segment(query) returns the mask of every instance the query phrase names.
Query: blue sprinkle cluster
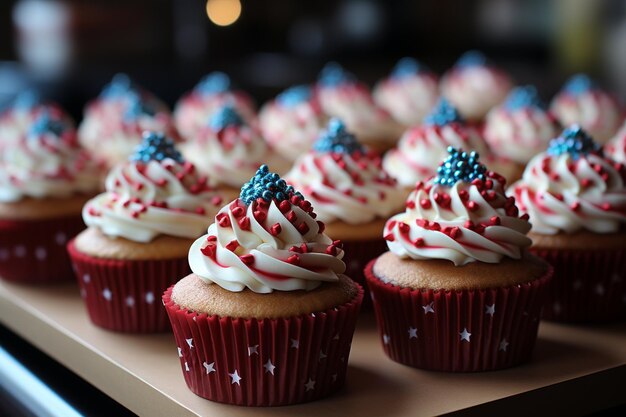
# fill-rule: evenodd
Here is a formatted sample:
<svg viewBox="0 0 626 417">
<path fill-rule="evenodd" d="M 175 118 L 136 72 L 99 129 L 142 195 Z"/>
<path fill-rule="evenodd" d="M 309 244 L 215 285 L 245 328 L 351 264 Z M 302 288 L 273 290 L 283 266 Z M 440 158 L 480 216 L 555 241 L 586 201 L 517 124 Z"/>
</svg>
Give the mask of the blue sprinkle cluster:
<svg viewBox="0 0 626 417">
<path fill-rule="evenodd" d="M 464 53 L 456 62 L 455 66 L 461 68 L 466 68 L 480 66 L 487 64 L 487 59 L 484 54 L 479 51 L 475 50 L 471 50 Z"/>
<path fill-rule="evenodd" d="M 202 78 L 195 88 L 195 91 L 199 92 L 202 95 L 208 96 L 216 94 L 223 93 L 229 90 L 231 86 L 231 82 L 230 77 L 226 74 L 220 71 L 216 71 L 209 74 Z"/>
<path fill-rule="evenodd" d="M 153 116 L 156 114 L 156 110 L 137 94 L 132 92 L 129 96 L 129 104 L 127 109 L 124 115 L 124 119 L 128 121 L 136 120 L 139 117 L 143 115 Z"/>
<path fill-rule="evenodd" d="M 483 164 L 479 162 L 479 154 L 473 151 L 469 153 L 449 146 L 447 149 L 449 155 L 445 161 L 441 163 L 437 170 L 437 174 L 434 179 L 434 183 L 450 187 L 454 186 L 457 182 L 461 181 L 469 183 L 477 179 L 484 180 L 487 169 Z"/>
<path fill-rule="evenodd" d="M 540 98 L 537 90 L 534 86 L 528 85 L 527 86 L 515 87 L 509 94 L 504 105 L 507 110 L 514 111 L 527 107 L 533 107 L 541 109 L 545 109 L 545 105 Z"/>
<path fill-rule="evenodd" d="M 335 62 L 331 62 L 326 64 L 320 73 L 318 80 L 319 84 L 325 87 L 336 87 L 342 84 L 348 84 L 356 82 L 356 78 L 352 73 L 348 72 L 339 64 Z"/>
<path fill-rule="evenodd" d="M 602 147 L 591 138 L 580 126 L 575 124 L 565 129 L 560 136 L 551 140 L 547 149 L 547 153 L 554 156 L 558 156 L 564 154 L 570 154 L 574 160 L 582 156 L 590 154 L 602 155 Z"/>
<path fill-rule="evenodd" d="M 396 79 L 400 79 L 412 76 L 428 70 L 425 66 L 415 59 L 410 57 L 404 57 L 398 61 L 391 73 L 391 77 Z"/>
<path fill-rule="evenodd" d="M 594 82 L 590 77 L 585 74 L 578 74 L 573 76 L 568 80 L 563 88 L 564 91 L 574 96 L 578 96 L 587 92 L 597 87 Z"/>
<path fill-rule="evenodd" d="M 104 87 L 100 95 L 101 98 L 106 99 L 119 99 L 125 96 L 130 93 L 138 93 L 136 86 L 134 84 L 128 75 L 123 73 L 119 73 L 115 75 L 110 83 Z"/>
<path fill-rule="evenodd" d="M 365 149 L 363 145 L 359 143 L 355 136 L 346 130 L 344 123 L 340 119 L 332 118 L 329 122 L 326 131 L 324 131 L 313 145 L 313 151 L 321 153 L 342 153 L 351 154 L 355 152 L 365 153 Z"/>
<path fill-rule="evenodd" d="M 283 92 L 276 97 L 277 102 L 281 105 L 285 107 L 291 108 L 296 106 L 301 103 L 306 102 L 310 99 L 312 95 L 311 88 L 305 85 L 298 85 L 300 86 L 295 86 L 288 89 Z"/>
<path fill-rule="evenodd" d="M 237 111 L 231 106 L 227 105 L 217 110 L 211 117 L 209 124 L 212 130 L 217 131 L 221 130 L 229 126 L 240 126 L 244 124 L 244 121 Z"/>
<path fill-rule="evenodd" d="M 460 123 L 464 122 L 464 121 L 457 109 L 445 98 L 441 98 L 430 114 L 425 117 L 423 123 L 426 125 L 431 125 L 444 126 L 453 123 Z"/>
<path fill-rule="evenodd" d="M 294 190 L 292 186 L 287 184 L 286 181 L 277 174 L 269 171 L 269 168 L 265 165 L 261 165 L 254 176 L 246 183 L 241 187 L 240 199 L 247 207 L 253 202 L 260 198 L 267 202 L 271 202 L 273 200 L 277 202 L 290 199 L 294 194 L 303 199 L 302 194 Z"/>
<path fill-rule="evenodd" d="M 40 95 L 37 91 L 33 90 L 27 90 L 22 92 L 17 95 L 13 102 L 13 108 L 17 110 L 28 111 L 40 104 L 42 104 L 42 99 Z"/>
<path fill-rule="evenodd" d="M 129 160 L 147 163 L 153 160 L 159 162 L 169 158 L 174 160 L 182 164 L 185 161 L 180 153 L 176 148 L 172 140 L 166 137 L 163 133 L 151 132 L 144 132 L 142 143 L 137 148 L 135 152 Z"/>
<path fill-rule="evenodd" d="M 44 134 L 49 133 L 57 137 L 61 137 L 67 126 L 63 122 L 62 120 L 56 119 L 51 118 L 49 112 L 45 111 L 38 115 L 30 129 L 30 137 L 37 137 Z"/>
</svg>

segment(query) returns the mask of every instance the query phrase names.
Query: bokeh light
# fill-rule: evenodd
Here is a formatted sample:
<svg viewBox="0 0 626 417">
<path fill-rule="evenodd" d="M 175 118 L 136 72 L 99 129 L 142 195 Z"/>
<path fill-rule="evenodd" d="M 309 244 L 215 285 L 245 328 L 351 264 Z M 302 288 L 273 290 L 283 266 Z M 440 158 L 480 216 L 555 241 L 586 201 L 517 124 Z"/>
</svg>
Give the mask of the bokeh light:
<svg viewBox="0 0 626 417">
<path fill-rule="evenodd" d="M 240 0 L 208 0 L 206 4 L 206 11 L 209 18 L 213 23 L 219 26 L 228 26 L 236 22 L 240 16 L 242 7 L 241 6 Z"/>
</svg>

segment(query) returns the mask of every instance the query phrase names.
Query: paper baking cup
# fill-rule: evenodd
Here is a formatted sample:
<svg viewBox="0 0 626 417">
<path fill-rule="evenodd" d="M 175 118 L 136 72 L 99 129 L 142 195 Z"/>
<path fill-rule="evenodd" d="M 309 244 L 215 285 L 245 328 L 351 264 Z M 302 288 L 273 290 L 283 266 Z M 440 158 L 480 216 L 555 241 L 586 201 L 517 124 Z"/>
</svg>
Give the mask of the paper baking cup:
<svg viewBox="0 0 626 417">
<path fill-rule="evenodd" d="M 375 240 L 353 241 L 342 241 L 343 245 L 343 249 L 345 254 L 343 259 L 346 264 L 346 270 L 345 274 L 364 288 L 363 310 L 371 310 L 371 301 L 364 273 L 364 269 L 368 262 L 376 258 L 389 249 L 384 239 L 377 239 Z"/>
<path fill-rule="evenodd" d="M 144 333 L 163 332 L 168 330 L 168 320 L 160 299 L 161 294 L 171 285 L 190 273 L 186 257 L 173 259 L 157 260 L 111 260 L 92 257 L 77 250 L 72 240 L 67 246 L 74 266 L 81 293 L 91 320 L 97 326 L 114 331 L 130 333 Z"/>
<path fill-rule="evenodd" d="M 495 370 L 511 367 L 529 360 L 536 340 L 540 314 L 546 293 L 546 289 L 552 275 L 552 269 L 543 277 L 524 284 L 501 288 L 479 290 L 437 291 L 428 289 L 418 290 L 403 288 L 383 282 L 373 275 L 373 261 L 366 267 L 366 276 L 373 299 L 374 309 L 384 351 L 392 360 L 413 367 L 431 370 L 458 372 L 473 372 Z"/>
<path fill-rule="evenodd" d="M 550 287 L 542 317 L 546 319 L 565 322 L 605 322 L 612 321 L 626 317 L 626 248 L 617 248 L 612 250 L 557 250 L 531 249 L 531 251 L 552 264 L 555 270 L 554 278 Z"/>
<path fill-rule="evenodd" d="M 0 220 L 0 277 L 8 281 L 27 284 L 47 284 L 73 280 L 73 275 L 70 260 L 65 247 L 68 240 L 80 232 L 85 226 L 80 215 L 51 219 L 33 220 L 19 220 L 15 221 L 5 220 Z"/>
<path fill-rule="evenodd" d="M 183 310 L 171 300 L 172 287 L 163 294 L 163 301 L 172 325 L 184 378 L 190 390 L 199 396 L 213 401 L 244 406 L 279 406 L 313 401 L 332 394 L 344 385 L 352 338 L 363 295 L 362 288 L 353 300 L 343 305 L 322 312 L 281 319 L 248 319 L 213 316 Z"/>
</svg>

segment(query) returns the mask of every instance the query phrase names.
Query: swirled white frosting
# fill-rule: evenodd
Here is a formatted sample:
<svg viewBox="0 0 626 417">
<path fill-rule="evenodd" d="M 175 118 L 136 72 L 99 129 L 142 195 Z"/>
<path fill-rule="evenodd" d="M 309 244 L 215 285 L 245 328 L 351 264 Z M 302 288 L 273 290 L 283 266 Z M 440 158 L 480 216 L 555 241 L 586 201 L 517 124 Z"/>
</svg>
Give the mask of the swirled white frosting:
<svg viewBox="0 0 626 417">
<path fill-rule="evenodd" d="M 198 175 L 191 163 L 178 163 L 170 158 L 159 162 L 153 160 L 147 163 L 139 162 L 129 162 L 115 166 L 106 178 L 106 191 L 88 202 L 83 209 L 83 219 L 88 226 L 98 228 L 105 234 L 112 237 L 120 237 L 139 242 L 149 242 L 159 235 L 164 235 L 187 238 L 196 238 L 205 230 L 222 201 L 220 197 L 208 186 L 206 177 Z"/>
<path fill-rule="evenodd" d="M 285 157 L 292 161 L 302 154 L 307 152 L 318 137 L 326 122 L 326 118 L 321 112 L 319 105 L 316 101 L 303 101 L 293 106 L 285 106 L 274 100 L 263 107 L 259 115 L 259 125 L 263 136 L 274 149 Z"/>
<path fill-rule="evenodd" d="M 529 214 L 533 225 L 533 232 L 550 235 L 562 232 L 569 233 L 586 230 L 598 233 L 615 233 L 626 223 L 626 188 L 625 184 L 626 170 L 621 166 L 600 156 L 591 154 L 575 159 L 568 153 L 556 156 L 543 153 L 534 157 L 527 166 L 522 179 L 511 186 L 507 193 L 516 197 L 521 211 Z"/>
<path fill-rule="evenodd" d="M 189 261 L 192 271 L 206 282 L 216 284 L 229 291 L 241 291 L 246 288 L 258 293 L 268 293 L 275 291 L 311 290 L 326 282 L 338 282 L 338 275 L 344 273 L 343 251 L 324 234 L 318 222 L 312 217 L 310 205 L 294 204 L 287 200 L 282 201 L 283 208 L 274 201 L 262 205 L 255 201 L 247 207 L 237 199 L 220 210 L 215 221 L 208 229 L 208 234 L 196 240 L 189 250 Z"/>
<path fill-rule="evenodd" d="M 59 137 L 50 132 L 38 134 L 31 133 L 15 142 L 2 151 L 0 159 L 0 202 L 15 202 L 27 197 L 34 198 L 64 198 L 80 193 L 93 193 L 99 188 L 100 168 L 77 143 L 73 129 L 72 128 Z"/>
<path fill-rule="evenodd" d="M 518 217 L 518 210 L 512 197 L 507 198 L 504 194 L 502 177 L 495 173 L 485 181 L 476 183 L 457 182 L 452 188 L 430 182 L 426 184 L 419 183 L 408 199 L 405 212 L 395 215 L 387 222 L 384 233 L 390 251 L 402 258 L 423 259 L 448 259 L 458 266 L 477 261 L 489 263 L 498 263 L 504 256 L 519 260 L 525 248 L 531 245 L 531 241 L 526 235 L 531 227 L 526 216 Z"/>
<path fill-rule="evenodd" d="M 373 94 L 374 99 L 377 104 L 391 114 L 393 118 L 403 125 L 407 127 L 415 126 L 420 124 L 424 118 L 432 109 L 435 105 L 439 96 L 439 88 L 437 76 L 429 72 L 420 72 L 413 75 L 400 77 L 390 77 L 378 83 L 375 88 Z"/>
<path fill-rule="evenodd" d="M 587 91 L 576 95 L 571 94 L 567 91 L 563 91 L 555 96 L 550 107 L 551 111 L 563 126 L 568 126 L 572 124 L 578 124 L 594 138 L 598 143 L 606 143 L 616 132 L 624 120 L 624 116 L 620 108 L 617 100 L 610 94 L 600 89 L 591 89 Z"/>
<path fill-rule="evenodd" d="M 442 77 L 441 84 L 442 95 L 448 99 L 459 111 L 463 117 L 469 120 L 482 120 L 491 108 L 501 103 L 506 97 L 512 86 L 510 78 L 501 71 L 487 65 L 478 65 L 466 67 L 454 67 Z"/>
<path fill-rule="evenodd" d="M 345 83 L 335 86 L 318 86 L 317 93 L 322 109 L 327 115 L 341 119 L 346 125 L 349 130 L 354 132 L 365 145 L 371 141 L 396 143 L 402 131 L 402 127 L 396 122 L 391 117 L 386 111 L 376 106 L 371 95 L 366 86 L 356 83 Z"/>
<path fill-rule="evenodd" d="M 65 112 L 61 108 L 54 104 L 45 103 L 36 105 L 30 108 L 19 108 L 11 107 L 0 114 L 0 151 L 4 148 L 8 148 L 18 143 L 20 139 L 27 135 L 29 130 L 37 118 L 43 113 L 47 113 L 56 119 L 62 120 L 65 124 L 73 126 L 73 122 Z"/>
<path fill-rule="evenodd" d="M 623 164 L 626 163 L 626 121 L 624 124 L 614 137 L 605 145 L 604 150 L 606 155 L 615 161 Z"/>
<path fill-rule="evenodd" d="M 554 118 L 548 113 L 539 107 L 527 106 L 512 111 L 502 105 L 491 110 L 487 116 L 484 132 L 484 137 L 493 152 L 497 155 L 525 165 L 532 157 L 546 149 L 550 140 L 555 137 L 558 133 Z"/>
<path fill-rule="evenodd" d="M 251 98 L 246 94 L 240 91 L 228 91 L 211 94 L 201 94 L 195 91 L 191 91 L 182 97 L 176 105 L 174 112 L 174 119 L 176 127 L 182 136 L 188 140 L 195 140 L 200 132 L 206 125 L 213 115 L 221 108 L 228 106 L 232 107 L 250 124 L 255 125 L 256 113 L 255 106 Z"/>
<path fill-rule="evenodd" d="M 298 158 L 292 169 L 285 177 L 286 181 L 304 193 L 316 208 L 319 218 L 325 222 L 330 222 L 338 220 L 351 224 L 363 224 L 379 218 L 385 218 L 402 206 L 405 193 L 391 177 L 383 170 L 379 156 L 373 153 L 363 154 L 356 152 L 351 155 L 346 153 L 320 153 L 312 151 Z"/>
<path fill-rule="evenodd" d="M 400 140 L 397 147 L 387 152 L 383 159 L 383 167 L 390 175 L 398 180 L 399 184 L 405 187 L 412 187 L 419 181 L 426 179 L 435 174 L 440 161 L 446 158 L 448 145 L 457 148 L 473 150 L 484 156 L 488 155 L 488 148 L 485 142 L 474 128 L 457 122 L 442 126 L 434 125 L 424 125 L 413 128 L 407 131 Z"/>
</svg>

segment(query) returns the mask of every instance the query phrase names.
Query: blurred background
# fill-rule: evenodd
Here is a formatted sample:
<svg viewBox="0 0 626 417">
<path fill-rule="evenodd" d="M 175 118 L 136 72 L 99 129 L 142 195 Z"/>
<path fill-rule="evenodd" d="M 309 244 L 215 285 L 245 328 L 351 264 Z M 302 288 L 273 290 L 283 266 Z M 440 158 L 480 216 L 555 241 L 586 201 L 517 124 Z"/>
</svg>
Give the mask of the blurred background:
<svg viewBox="0 0 626 417">
<path fill-rule="evenodd" d="M 0 105 L 5 104 L 22 89 L 33 86 L 40 89 L 44 96 L 59 102 L 76 118 L 80 118 L 85 102 L 94 97 L 115 72 L 127 72 L 140 84 L 153 91 L 171 105 L 205 73 L 217 69 L 228 72 L 238 86 L 248 90 L 260 103 L 292 84 L 313 81 L 321 67 L 329 60 L 337 60 L 370 85 L 386 74 L 400 56 L 414 56 L 440 74 L 451 66 L 459 55 L 469 49 L 480 49 L 496 63 L 510 72 L 518 82 L 536 84 L 544 99 L 548 100 L 570 74 L 585 71 L 619 94 L 623 102 L 626 97 L 626 0 L 439 0 L 433 1 L 395 0 L 331 0 L 310 2 L 274 0 L 4 0 L 0 4 Z"/>
</svg>

